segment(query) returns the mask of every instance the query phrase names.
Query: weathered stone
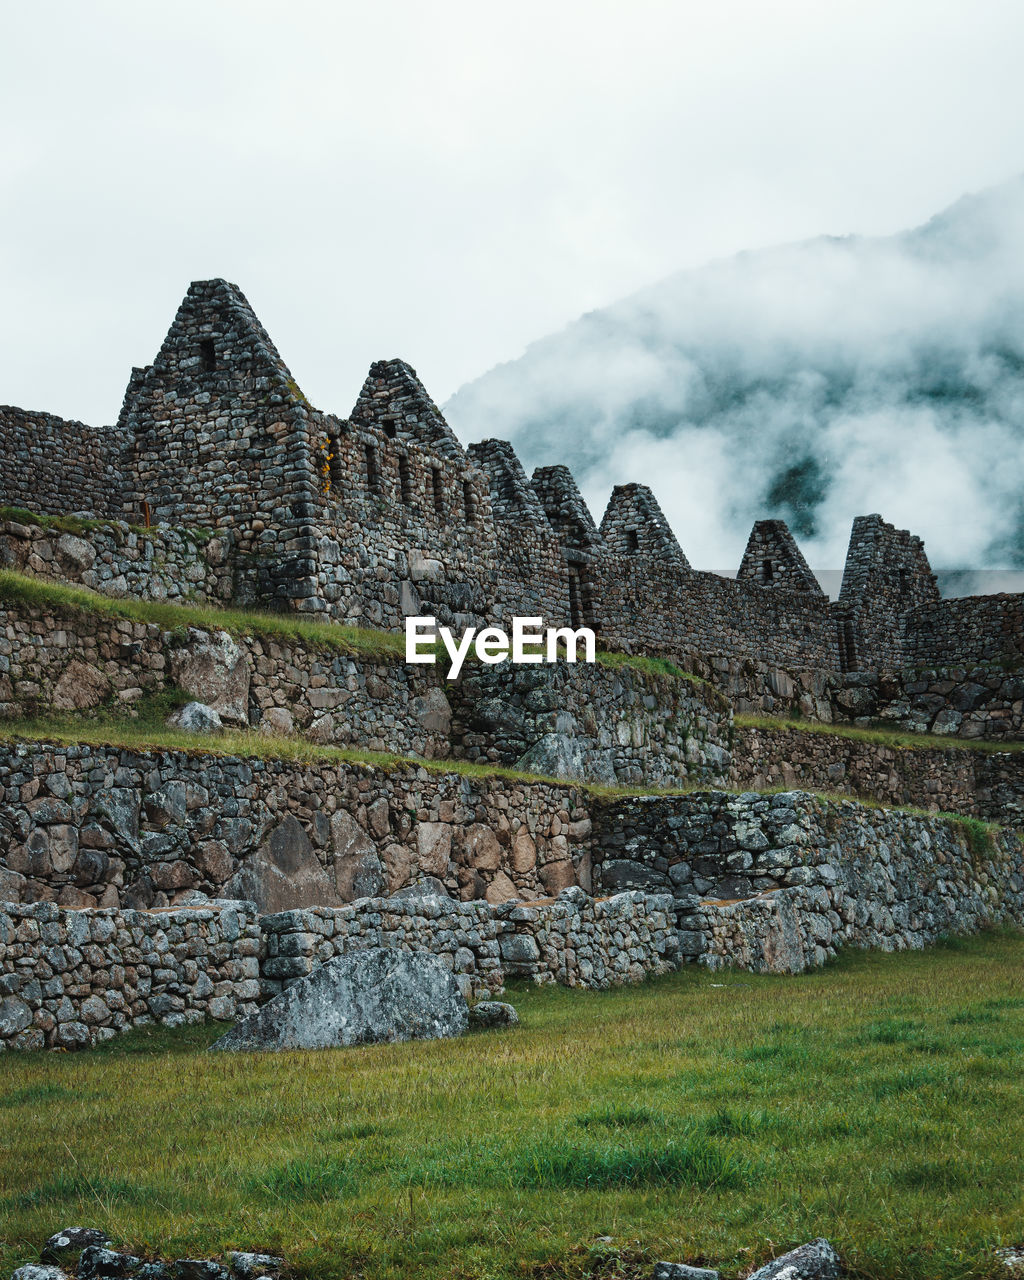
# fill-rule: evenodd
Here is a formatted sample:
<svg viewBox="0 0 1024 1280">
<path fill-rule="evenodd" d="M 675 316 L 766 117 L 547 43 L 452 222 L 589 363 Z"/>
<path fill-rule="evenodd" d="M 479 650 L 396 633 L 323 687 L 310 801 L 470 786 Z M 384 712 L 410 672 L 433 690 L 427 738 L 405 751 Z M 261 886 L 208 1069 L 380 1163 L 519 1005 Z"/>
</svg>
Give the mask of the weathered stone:
<svg viewBox="0 0 1024 1280">
<path fill-rule="evenodd" d="M 284 1259 L 274 1255 L 240 1251 L 227 1253 L 227 1258 L 230 1269 L 243 1280 L 255 1280 L 258 1276 L 275 1275 L 284 1268 Z"/>
<path fill-rule="evenodd" d="M 8 1038 L 32 1025 L 32 1013 L 28 1004 L 17 996 L 8 996 L 0 999 L 0 1037 Z"/>
<path fill-rule="evenodd" d="M 98 1245 L 102 1246 L 109 1243 L 110 1237 L 104 1232 L 95 1228 L 74 1226 L 55 1233 L 48 1238 L 41 1251 L 41 1256 L 44 1261 L 58 1261 L 75 1258 L 85 1247 Z"/>
<path fill-rule="evenodd" d="M 836 1280 L 840 1273 L 840 1258 L 827 1239 L 818 1238 L 775 1259 L 753 1273 L 748 1280 Z"/>
<path fill-rule="evenodd" d="M 131 1275 L 138 1268 L 141 1260 L 136 1256 L 109 1249 L 99 1245 L 90 1245 L 82 1250 L 77 1273 L 78 1280 L 107 1280 L 120 1280 Z"/>
<path fill-rule="evenodd" d="M 518 1026 L 520 1021 L 517 1012 L 511 1004 L 497 1001 L 482 1001 L 469 1009 L 469 1025 L 474 1028 L 485 1029 L 491 1029 L 501 1027 Z"/>
<path fill-rule="evenodd" d="M 464 836 L 464 859 L 468 865 L 480 870 L 496 870 L 502 863 L 502 847 L 494 831 L 485 824 L 476 823 L 468 827 Z"/>
<path fill-rule="evenodd" d="M 498 871 L 487 887 L 484 896 L 487 901 L 495 904 L 512 900 L 520 896 L 518 889 L 512 880 L 502 871 Z"/>
<path fill-rule="evenodd" d="M 521 874 L 526 874 L 533 870 L 536 864 L 537 854 L 536 843 L 524 826 L 518 830 L 513 838 L 511 858 L 513 870 Z"/>
<path fill-rule="evenodd" d="M 272 706 L 263 712 L 259 725 L 259 731 L 263 734 L 269 736 L 289 736 L 294 732 L 295 722 L 293 714 L 285 707 Z"/>
<path fill-rule="evenodd" d="M 446 739 L 451 729 L 452 711 L 448 700 L 441 688 L 433 687 L 425 694 L 412 699 L 410 706 L 411 714 L 427 733 Z"/>
<path fill-rule="evenodd" d="M 113 688 L 107 677 L 94 666 L 73 658 L 54 686 L 50 699 L 51 706 L 58 710 L 84 710 L 98 706 L 110 696 Z"/>
<path fill-rule="evenodd" d="M 548 894 L 557 895 L 567 888 L 576 884 L 575 871 L 571 860 L 560 860 L 547 863 L 539 869 L 539 877 Z"/>
<path fill-rule="evenodd" d="M 21 902 L 27 881 L 23 874 L 0 866 L 0 902 Z"/>
<path fill-rule="evenodd" d="M 682 1263 L 660 1261 L 655 1263 L 652 1273 L 652 1280 L 719 1280 L 719 1271 L 693 1266 Z"/>
<path fill-rule="evenodd" d="M 333 906 L 342 903 L 335 883 L 321 865 L 303 828 L 293 816 L 289 815 L 280 822 L 252 855 L 247 858 L 223 888 L 223 897 L 253 901 L 261 911 L 271 913 L 318 905 Z"/>
<path fill-rule="evenodd" d="M 177 686 L 194 699 L 214 709 L 225 723 L 244 725 L 248 724 L 248 700 L 250 674 L 245 652 L 226 631 L 219 631 L 212 634 L 190 628 L 188 644 L 171 653 L 171 674 Z"/>
<path fill-rule="evenodd" d="M 420 822 L 416 829 L 419 869 L 424 874 L 442 877 L 448 874 L 451 850 L 452 830 L 450 823 Z"/>
<path fill-rule="evenodd" d="M 408 902 L 425 901 L 433 899 L 450 899 L 450 895 L 442 882 L 436 878 L 427 876 L 412 884 L 404 886 L 390 896 L 395 899 Z"/>
<path fill-rule="evenodd" d="M 11 1276 L 11 1280 L 68 1280 L 66 1273 L 55 1265 L 37 1264 L 27 1264 L 14 1270 Z"/>
<path fill-rule="evenodd" d="M 634 889 L 650 892 L 671 892 L 672 888 L 671 883 L 667 875 L 638 862 L 621 859 L 612 859 L 601 866 L 600 881 L 602 890 L 609 893 L 615 893 L 625 889 Z"/>
<path fill-rule="evenodd" d="M 215 709 L 201 702 L 191 701 L 171 714 L 166 722 L 169 727 L 181 730 L 182 732 L 208 735 L 222 732 L 224 727 L 221 717 Z"/>
<path fill-rule="evenodd" d="M 218 1050 L 256 1050 L 315 1049 L 418 1038 L 442 1038 L 461 1035 L 468 1027 L 468 1006 L 453 975 L 437 957 L 421 952 L 407 953 L 387 948 L 370 948 L 331 960 L 244 1019 L 210 1048 Z"/>
<path fill-rule="evenodd" d="M 515 763 L 515 767 L 520 770 L 545 776 L 583 781 L 588 779 L 589 773 L 583 746 L 577 738 L 561 733 L 550 733 L 545 735 L 525 752 Z"/>
</svg>

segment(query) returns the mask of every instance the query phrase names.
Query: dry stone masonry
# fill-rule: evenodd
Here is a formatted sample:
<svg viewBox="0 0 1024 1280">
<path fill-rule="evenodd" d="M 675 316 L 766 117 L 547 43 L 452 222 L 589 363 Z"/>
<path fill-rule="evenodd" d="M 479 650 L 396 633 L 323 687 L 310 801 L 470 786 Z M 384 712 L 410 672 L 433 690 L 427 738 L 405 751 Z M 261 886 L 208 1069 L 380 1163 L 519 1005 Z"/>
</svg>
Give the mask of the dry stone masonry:
<svg viewBox="0 0 1024 1280">
<path fill-rule="evenodd" d="M 13 408 L 0 409 L 0 504 L 55 517 L 79 512 L 109 522 L 67 537 L 9 516 L 0 536 L 0 560 L 44 576 L 66 576 L 111 594 L 225 600 L 316 614 L 366 626 L 398 630 L 408 615 L 434 614 L 447 626 L 502 624 L 512 615 L 541 616 L 547 625 L 592 625 L 605 646 L 706 666 L 745 710 L 790 710 L 799 701 L 806 715 L 854 720 L 877 714 L 953 736 L 1022 736 L 1020 674 L 1024 656 L 1024 607 L 1019 594 L 941 600 L 921 541 L 872 514 L 855 519 L 839 600 L 828 602 L 782 521 L 756 523 L 735 580 L 692 569 L 649 488 L 636 483 L 617 486 L 598 525 L 565 467 L 541 467 L 529 479 L 508 443 L 488 439 L 464 451 L 413 370 L 399 359 L 375 362 L 347 419 L 311 406 L 237 286 L 211 279 L 192 284 L 152 365 L 132 371 L 117 428 L 95 428 Z M 848 676 L 884 681 L 873 691 Z"/>
<path fill-rule="evenodd" d="M 105 910 L 77 911 L 42 902 L 33 904 L 0 903 L 0 1049 L 79 1049 L 105 1041 L 132 1027 L 159 1022 L 171 1026 L 212 1018 L 232 1020 L 256 1010 L 259 997 L 260 930 L 253 904 L 233 902 L 167 912 Z"/>
<path fill-rule="evenodd" d="M 511 978 L 596 988 L 646 979 L 686 963 L 797 973 L 852 945 L 902 949 L 996 922 L 1024 923 L 1024 864 L 1020 839 L 977 819 L 1019 826 L 1024 808 L 1024 726 L 1024 596 L 941 599 L 921 541 L 873 514 L 855 519 L 839 599 L 829 602 L 782 521 L 756 523 L 735 579 L 694 570 L 646 485 L 618 484 L 597 523 L 565 466 L 525 472 L 509 443 L 487 439 L 464 450 L 411 367 L 397 359 L 375 362 L 347 419 L 311 406 L 237 286 L 216 279 L 192 284 L 152 365 L 132 371 L 117 426 L 96 428 L 14 408 L 0 408 L 0 722 L 60 713 L 77 721 L 135 719 L 178 704 L 171 724 L 204 737 L 186 752 L 0 739 L 0 1048 L 83 1048 L 144 1023 L 244 1018 L 348 971 L 430 968 L 458 1001 L 491 1001 Z M 469 665 L 449 683 L 436 667 L 407 665 L 380 635 L 325 634 L 333 622 L 400 633 L 407 617 L 428 614 L 452 629 L 508 624 L 513 615 L 596 632 L 606 658 L 597 664 Z M 168 626 L 142 620 L 114 600 L 255 606 L 326 623 L 286 636 L 264 620 L 222 629 L 179 607 Z M 951 749 L 923 751 L 751 722 L 757 714 L 897 727 L 946 736 Z M 821 798 L 810 788 L 958 813 L 959 819 Z M 250 731 L 261 750 L 234 756 L 216 748 L 221 730 Z M 402 761 L 372 767 L 328 747 L 388 752 Z"/>
</svg>

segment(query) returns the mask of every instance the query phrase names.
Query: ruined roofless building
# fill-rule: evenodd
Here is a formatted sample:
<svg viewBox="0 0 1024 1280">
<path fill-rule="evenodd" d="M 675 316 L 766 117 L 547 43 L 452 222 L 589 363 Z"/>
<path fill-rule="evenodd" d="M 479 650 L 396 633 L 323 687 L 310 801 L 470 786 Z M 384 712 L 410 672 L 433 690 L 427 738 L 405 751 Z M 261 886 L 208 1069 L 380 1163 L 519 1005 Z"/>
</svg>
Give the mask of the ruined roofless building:
<svg viewBox="0 0 1024 1280">
<path fill-rule="evenodd" d="M 829 604 L 784 523 L 772 519 L 756 523 L 735 580 L 691 569 L 649 488 L 635 482 L 616 487 L 598 526 L 566 467 L 542 467 L 529 479 L 509 443 L 489 439 L 464 450 L 411 367 L 397 358 L 373 363 L 349 417 L 338 418 L 311 406 L 239 288 L 220 279 L 192 283 L 151 366 L 132 371 L 117 425 L 97 428 L 15 408 L 0 408 L 0 504 L 50 515 L 85 512 L 101 519 L 208 531 L 231 575 L 227 596 L 236 603 L 296 611 L 357 625 L 395 630 L 412 614 L 432 614 L 450 626 L 505 624 L 512 615 L 540 616 L 550 625 L 591 625 L 606 648 L 725 664 L 757 663 L 790 672 L 868 672 L 903 665 L 1019 659 L 1024 650 L 1019 595 L 942 601 L 920 540 L 872 515 L 855 520 L 840 599 Z"/>
</svg>

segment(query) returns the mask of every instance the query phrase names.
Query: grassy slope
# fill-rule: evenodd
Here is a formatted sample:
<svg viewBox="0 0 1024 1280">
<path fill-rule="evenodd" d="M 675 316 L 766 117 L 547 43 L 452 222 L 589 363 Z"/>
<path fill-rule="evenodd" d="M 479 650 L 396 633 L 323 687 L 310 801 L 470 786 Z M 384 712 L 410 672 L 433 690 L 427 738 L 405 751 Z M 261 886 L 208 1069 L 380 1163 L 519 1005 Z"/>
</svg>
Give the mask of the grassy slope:
<svg viewBox="0 0 1024 1280">
<path fill-rule="evenodd" d="M 607 1254 L 708 1261 L 737 1276 L 772 1253 L 822 1233 L 834 1241 L 857 1276 L 940 1278 L 996 1275 L 991 1249 L 1023 1238 L 1024 1098 L 1020 1069 L 1024 1040 L 1023 937 L 998 932 L 923 953 L 849 955 L 825 970 L 794 978 L 686 970 L 643 987 L 599 993 L 552 989 L 517 991 L 522 1028 L 455 1041 L 276 1056 L 204 1055 L 214 1028 L 140 1032 L 90 1055 L 6 1055 L 0 1097 L 0 1273 L 31 1257 L 49 1232 L 73 1222 L 94 1223 L 137 1249 L 173 1256 L 204 1256 L 233 1246 L 278 1248 L 317 1278 L 580 1276 L 605 1255 L 605 1274 L 634 1274 Z"/>
</svg>

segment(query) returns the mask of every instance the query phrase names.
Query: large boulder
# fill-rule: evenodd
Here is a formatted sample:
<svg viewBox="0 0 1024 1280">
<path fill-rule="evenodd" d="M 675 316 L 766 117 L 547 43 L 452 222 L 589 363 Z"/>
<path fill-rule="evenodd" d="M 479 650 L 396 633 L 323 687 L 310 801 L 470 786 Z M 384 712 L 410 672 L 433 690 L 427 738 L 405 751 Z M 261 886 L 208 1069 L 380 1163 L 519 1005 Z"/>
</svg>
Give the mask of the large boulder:
<svg viewBox="0 0 1024 1280">
<path fill-rule="evenodd" d="M 560 732 L 553 732 L 544 735 L 527 750 L 514 765 L 516 769 L 545 776 L 578 781 L 590 781 L 613 785 L 617 782 L 610 751 L 594 750 L 593 745 L 571 734 Z"/>
<path fill-rule="evenodd" d="M 375 842 L 347 811 L 339 810 L 332 816 L 330 823 L 331 842 L 334 855 L 334 870 L 337 892 L 343 901 L 352 901 L 364 897 L 380 896 L 384 891 L 386 882 L 383 865 L 378 854 Z"/>
<path fill-rule="evenodd" d="M 176 685 L 192 698 L 214 709 L 227 724 L 248 725 L 248 701 L 250 674 L 245 652 L 226 631 L 219 631 L 212 634 L 196 629 L 189 629 L 187 644 L 171 654 L 171 674 Z"/>
<path fill-rule="evenodd" d="M 355 951 L 325 963 L 239 1023 L 210 1047 L 215 1050 L 272 1050 L 318 1049 L 414 1039 L 450 1038 L 464 1033 L 468 1027 L 468 1006 L 454 975 L 439 958 L 423 951 L 409 953 L 388 947 Z"/>
<path fill-rule="evenodd" d="M 274 829 L 224 886 L 221 896 L 255 902 L 261 913 L 273 913 L 315 906 L 339 906 L 343 904 L 335 881 L 322 866 L 305 831 L 294 816 L 288 814 Z"/>
<path fill-rule="evenodd" d="M 452 715 L 451 707 L 447 698 L 441 689 L 431 688 L 425 695 L 413 698 L 410 703 L 410 711 L 426 733 L 446 739 L 450 731 Z"/>
<path fill-rule="evenodd" d="M 53 708 L 60 710 L 84 710 L 98 706 L 112 694 L 112 685 L 105 675 L 95 667 L 74 658 L 67 666 L 54 686 L 50 701 Z"/>
</svg>

